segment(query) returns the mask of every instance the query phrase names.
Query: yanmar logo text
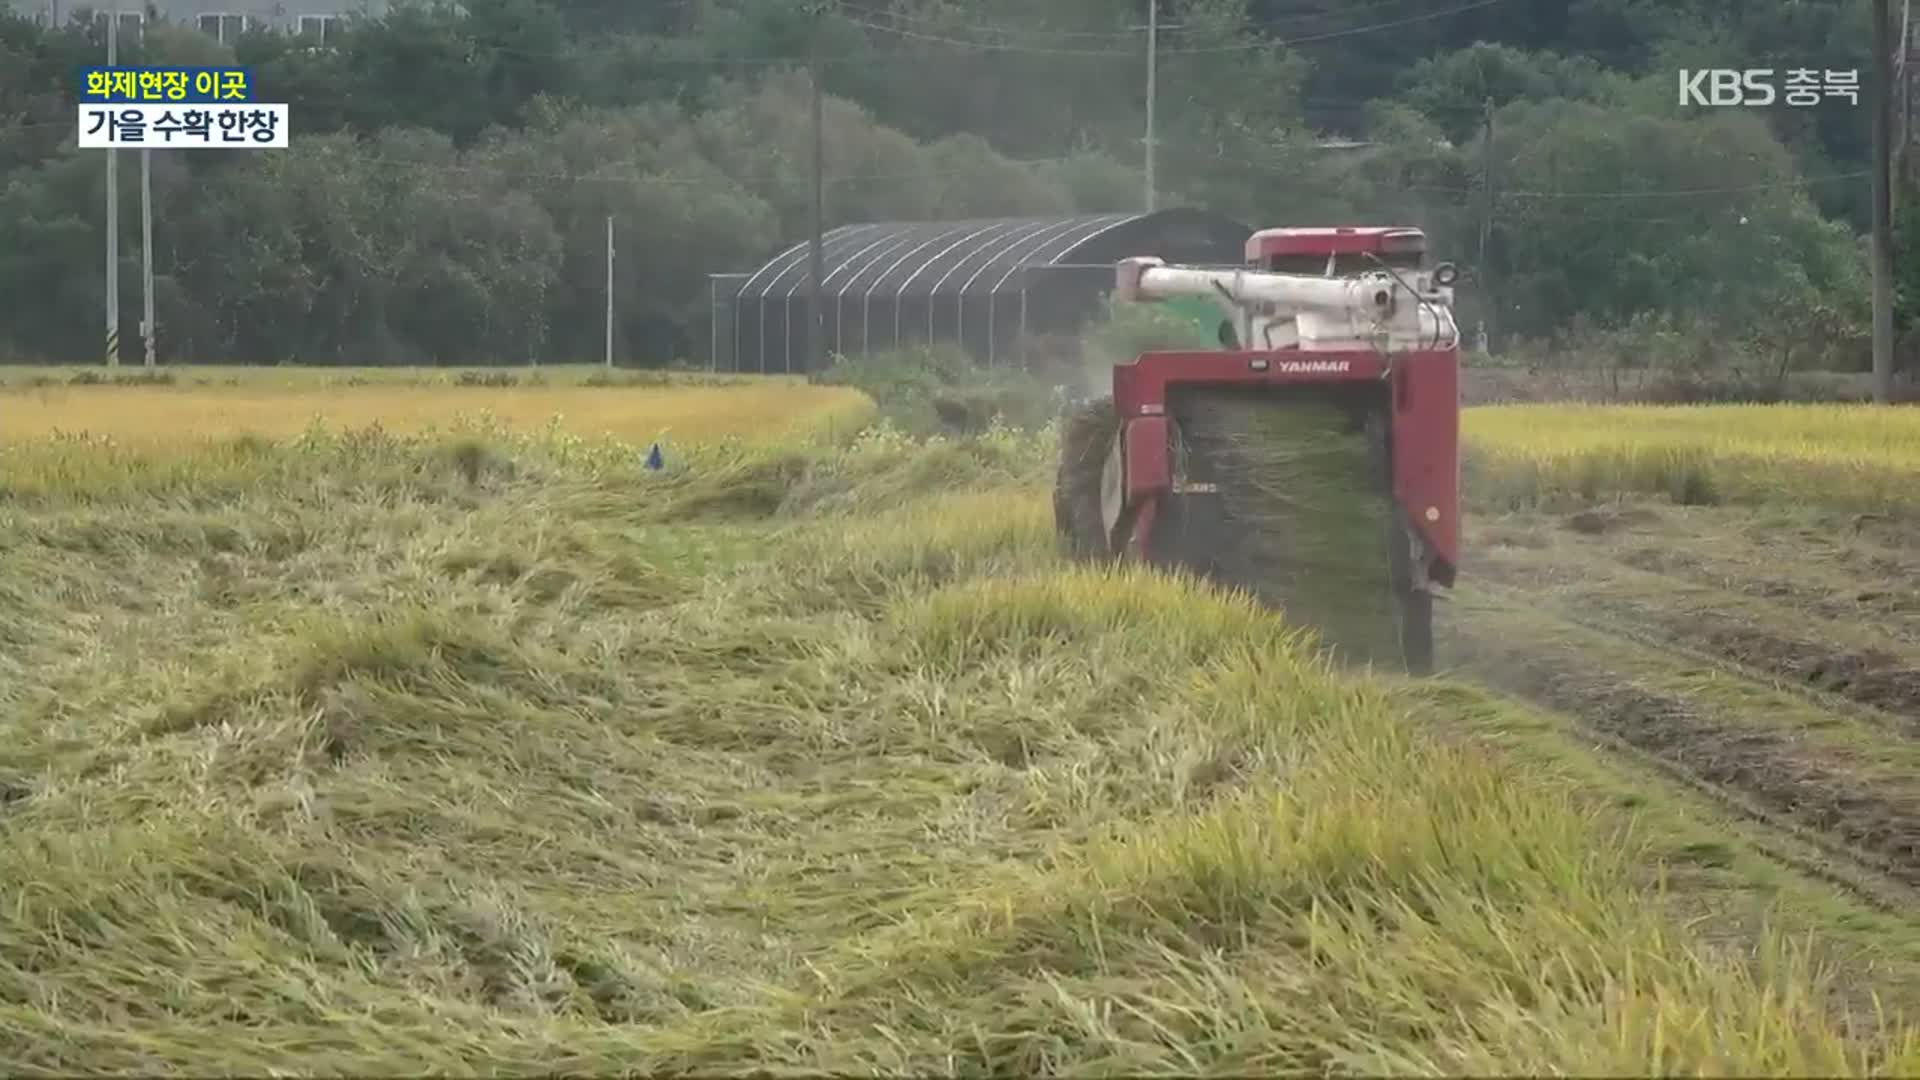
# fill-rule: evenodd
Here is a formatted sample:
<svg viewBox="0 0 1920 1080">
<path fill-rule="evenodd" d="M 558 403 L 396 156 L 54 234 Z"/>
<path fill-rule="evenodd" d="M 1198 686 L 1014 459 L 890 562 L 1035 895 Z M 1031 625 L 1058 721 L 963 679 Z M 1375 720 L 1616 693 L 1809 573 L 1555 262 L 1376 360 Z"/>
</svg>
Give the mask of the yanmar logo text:
<svg viewBox="0 0 1920 1080">
<path fill-rule="evenodd" d="M 1350 371 L 1352 362 L 1344 360 L 1328 360 L 1296 361 L 1280 361 L 1276 366 L 1278 372 L 1288 374 L 1309 374 L 1342 373 Z"/>
</svg>

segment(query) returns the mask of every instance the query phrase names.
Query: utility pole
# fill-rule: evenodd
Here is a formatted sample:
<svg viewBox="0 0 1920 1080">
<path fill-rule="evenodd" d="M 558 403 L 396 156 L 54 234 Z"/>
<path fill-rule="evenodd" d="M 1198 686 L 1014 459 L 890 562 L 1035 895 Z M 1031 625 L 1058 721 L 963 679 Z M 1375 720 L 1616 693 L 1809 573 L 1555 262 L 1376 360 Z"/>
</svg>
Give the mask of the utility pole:
<svg viewBox="0 0 1920 1080">
<path fill-rule="evenodd" d="M 1916 124 L 1914 83 L 1911 65 L 1914 38 L 1911 20 L 1912 0 L 1902 0 L 1898 31 L 1894 41 L 1894 91 L 1897 95 L 1895 146 L 1892 165 L 1896 182 L 1891 197 L 1897 212 L 1900 188 L 1914 177 L 1910 156 Z"/>
<path fill-rule="evenodd" d="M 143 239 L 142 247 L 143 307 L 142 329 L 144 349 L 144 365 L 148 370 L 156 367 L 156 339 L 153 267 L 153 216 L 152 193 L 152 150 L 143 146 L 141 152 L 142 222 Z"/>
<path fill-rule="evenodd" d="M 1493 217 L 1494 107 L 1490 98 L 1483 101 L 1483 202 L 1478 243 L 1477 265 L 1483 308 L 1481 323 L 1482 347 L 1487 347 L 1490 339 L 1495 303 L 1491 285 L 1492 273 L 1489 258 L 1490 235 Z"/>
<path fill-rule="evenodd" d="M 1156 135 L 1155 131 L 1157 88 L 1158 0 L 1148 0 L 1146 95 L 1146 127 L 1144 143 L 1145 210 L 1150 213 L 1155 211 L 1157 203 L 1156 162 Z"/>
<path fill-rule="evenodd" d="M 117 150 L 111 147 L 107 149 L 106 172 L 106 248 L 105 355 L 107 367 L 117 367 L 119 362 L 118 255 L 118 184 Z M 120 17 L 120 0 L 115 0 L 109 19 L 107 34 L 107 64 L 110 69 L 117 64 L 117 42 Z"/>
<path fill-rule="evenodd" d="M 606 220 L 606 286 L 605 309 L 605 338 L 604 361 L 606 367 L 611 370 L 614 365 L 613 345 L 614 341 L 614 219 L 610 214 Z"/>
<path fill-rule="evenodd" d="M 812 199 L 807 337 L 807 368 L 809 372 L 823 370 L 828 366 L 823 355 L 823 289 L 824 267 L 823 239 L 824 229 L 824 153 L 823 94 L 819 48 L 824 7 L 816 5 L 809 49 L 809 66 L 811 89 Z"/>
<path fill-rule="evenodd" d="M 1891 150 L 1893 93 L 1891 32 L 1888 0 L 1873 0 L 1874 82 L 1873 99 L 1872 245 L 1873 365 L 1875 403 L 1886 405 L 1892 400 L 1893 320 L 1891 191 Z"/>
</svg>

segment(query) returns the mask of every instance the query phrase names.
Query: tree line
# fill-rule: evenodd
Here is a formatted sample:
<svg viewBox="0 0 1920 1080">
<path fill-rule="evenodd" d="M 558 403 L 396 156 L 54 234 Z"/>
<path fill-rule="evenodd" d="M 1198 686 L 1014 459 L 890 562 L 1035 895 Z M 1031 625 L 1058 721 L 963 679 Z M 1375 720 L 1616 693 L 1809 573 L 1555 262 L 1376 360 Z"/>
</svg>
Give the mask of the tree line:
<svg viewBox="0 0 1920 1080">
<path fill-rule="evenodd" d="M 459 8 L 415 1 L 331 35 L 323 48 L 277 33 L 250 33 L 230 45 L 158 19 L 121 47 L 122 64 L 247 65 L 264 99 L 289 103 L 293 132 L 286 152 L 154 152 L 156 302 L 163 361 L 516 364 L 589 360 L 601 352 L 605 219 L 616 220 L 617 351 L 635 364 L 703 355 L 711 273 L 746 271 L 807 232 L 811 204 L 808 99 L 815 72 L 826 92 L 827 223 L 1128 210 L 1141 205 L 1145 0 L 662 0 L 468 0 Z M 1257 226 L 1375 221 L 1423 225 L 1439 253 L 1464 267 L 1463 317 L 1502 339 L 1656 322 L 1747 340 L 1866 325 L 1867 107 L 1829 99 L 1816 108 L 1700 109 L 1675 101 L 1679 67 L 1867 68 L 1867 2 L 1652 0 L 1161 0 L 1157 171 L 1161 205 L 1200 205 Z M 75 71 L 104 61 L 100 27 L 83 12 L 63 27 L 0 16 L 0 352 L 18 360 L 89 361 L 102 352 L 104 154 L 74 149 Z M 121 213 L 122 296 L 129 338 L 139 320 L 139 218 Z M 1920 298 L 1920 269 L 1902 259 L 1903 314 Z M 1829 364 L 1863 363 L 1844 333 L 1831 338 Z M 121 169 L 123 207 L 138 207 L 138 170 Z M 1920 237 L 1908 214 L 1901 249 Z"/>
</svg>

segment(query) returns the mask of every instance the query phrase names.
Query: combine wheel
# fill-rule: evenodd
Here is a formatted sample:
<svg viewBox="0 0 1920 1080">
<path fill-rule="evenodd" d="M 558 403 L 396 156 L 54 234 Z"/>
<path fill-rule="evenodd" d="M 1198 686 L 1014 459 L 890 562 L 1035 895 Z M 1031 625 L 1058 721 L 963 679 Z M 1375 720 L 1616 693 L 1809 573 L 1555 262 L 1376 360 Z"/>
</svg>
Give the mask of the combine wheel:
<svg viewBox="0 0 1920 1080">
<path fill-rule="evenodd" d="M 1072 558 L 1089 562 L 1111 557 L 1113 553 L 1101 512 L 1101 486 L 1106 460 L 1120 427 L 1110 397 L 1104 397 L 1075 406 L 1063 419 L 1060 436 L 1060 455 L 1053 500 L 1056 529 Z"/>
</svg>

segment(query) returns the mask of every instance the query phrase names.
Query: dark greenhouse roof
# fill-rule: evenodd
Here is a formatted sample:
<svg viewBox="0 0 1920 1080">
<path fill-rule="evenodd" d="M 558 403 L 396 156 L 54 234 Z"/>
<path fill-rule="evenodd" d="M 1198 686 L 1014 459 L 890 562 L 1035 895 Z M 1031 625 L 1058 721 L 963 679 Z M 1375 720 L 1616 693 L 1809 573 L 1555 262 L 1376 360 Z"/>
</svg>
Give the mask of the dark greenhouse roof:
<svg viewBox="0 0 1920 1080">
<path fill-rule="evenodd" d="M 825 298 L 990 295 L 1003 290 L 1022 266 L 1075 264 L 1076 255 L 1111 233 L 1145 221 L 1232 225 L 1213 215 L 1188 209 L 1149 213 L 1123 213 L 1053 218 L 1008 218 L 937 222 L 900 222 L 845 225 L 826 232 L 822 238 Z M 736 296 L 742 300 L 786 299 L 804 296 L 809 278 L 809 244 L 803 242 L 786 249 L 746 278 Z"/>
</svg>

